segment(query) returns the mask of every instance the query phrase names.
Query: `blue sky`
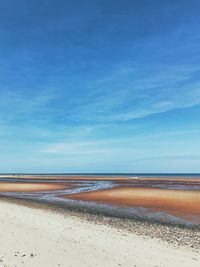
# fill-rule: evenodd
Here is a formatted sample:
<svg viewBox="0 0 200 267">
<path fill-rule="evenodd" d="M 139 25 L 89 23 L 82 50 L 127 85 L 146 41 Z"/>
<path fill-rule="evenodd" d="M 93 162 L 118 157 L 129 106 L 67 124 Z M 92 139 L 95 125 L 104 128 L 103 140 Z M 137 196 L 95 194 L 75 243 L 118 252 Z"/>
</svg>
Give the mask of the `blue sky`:
<svg viewBox="0 0 200 267">
<path fill-rule="evenodd" d="M 199 14 L 200 4 L 199 0 L 183 1 L 113 0 L 80 0 L 68 1 L 9 0 L 0 2 L 0 147 L 0 172 L 200 172 L 200 18 Z"/>
</svg>

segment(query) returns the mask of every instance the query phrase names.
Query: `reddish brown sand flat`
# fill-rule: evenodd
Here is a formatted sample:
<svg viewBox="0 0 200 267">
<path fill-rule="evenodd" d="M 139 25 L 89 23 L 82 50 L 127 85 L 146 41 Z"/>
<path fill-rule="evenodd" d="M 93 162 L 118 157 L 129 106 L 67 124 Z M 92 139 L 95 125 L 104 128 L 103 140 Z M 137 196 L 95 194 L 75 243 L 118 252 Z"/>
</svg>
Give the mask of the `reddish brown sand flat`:
<svg viewBox="0 0 200 267">
<path fill-rule="evenodd" d="M 195 216 L 195 220 L 200 224 L 200 191 L 196 190 L 173 190 L 163 189 L 141 188 L 118 187 L 116 188 L 102 190 L 91 192 L 80 193 L 71 195 L 65 195 L 62 197 L 73 199 L 87 201 L 101 202 L 111 204 L 115 204 L 119 206 L 139 207 L 140 206 L 149 208 L 154 211 L 162 211 L 176 216 L 180 216 L 184 218 L 187 218 L 193 215 Z"/>
<path fill-rule="evenodd" d="M 73 186 L 68 183 L 67 184 L 63 183 L 56 184 L 50 183 L 20 183 L 22 182 L 12 183 L 0 182 L 0 192 L 34 192 L 47 191 L 54 190 L 69 189 Z"/>
</svg>

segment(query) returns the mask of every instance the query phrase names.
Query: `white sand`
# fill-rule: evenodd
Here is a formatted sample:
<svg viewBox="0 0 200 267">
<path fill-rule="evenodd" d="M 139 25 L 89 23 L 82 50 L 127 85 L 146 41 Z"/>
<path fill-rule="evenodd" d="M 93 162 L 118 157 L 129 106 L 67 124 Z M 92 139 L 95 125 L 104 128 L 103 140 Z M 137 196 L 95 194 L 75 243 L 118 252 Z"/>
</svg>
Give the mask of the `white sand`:
<svg viewBox="0 0 200 267">
<path fill-rule="evenodd" d="M 112 228 L 102 225 L 96 225 L 76 217 L 66 217 L 61 214 L 56 214 L 50 211 L 46 211 L 22 206 L 15 204 L 5 202 L 0 200 L 0 266 L 20 267 L 21 266 L 29 267 L 74 266 L 78 267 L 85 266 L 98 267 L 127 266 L 137 266 L 141 267 L 162 266 L 171 266 L 175 267 L 182 266 L 191 267 L 200 266 L 200 255 L 185 249 L 176 249 L 156 240 L 152 240 Z"/>
</svg>

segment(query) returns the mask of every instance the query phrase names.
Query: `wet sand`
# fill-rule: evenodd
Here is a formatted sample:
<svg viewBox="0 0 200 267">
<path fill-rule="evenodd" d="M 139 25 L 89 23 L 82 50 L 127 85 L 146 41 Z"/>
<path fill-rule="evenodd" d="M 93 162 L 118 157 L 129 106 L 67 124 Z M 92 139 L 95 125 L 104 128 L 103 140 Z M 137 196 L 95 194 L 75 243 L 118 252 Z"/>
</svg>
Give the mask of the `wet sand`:
<svg viewBox="0 0 200 267">
<path fill-rule="evenodd" d="M 169 178 L 171 179 L 165 178 L 158 178 L 154 179 L 150 178 L 140 178 L 138 179 L 133 179 L 123 180 L 123 179 L 116 181 L 118 184 L 128 186 L 137 186 L 137 185 L 145 187 L 150 187 L 158 185 L 163 186 L 175 186 L 179 187 L 183 186 L 187 187 L 188 186 L 198 186 L 200 189 L 200 178 L 196 179 L 186 178 Z"/>
<path fill-rule="evenodd" d="M 49 180 L 71 180 L 92 181 L 115 181 L 132 183 L 135 182 L 154 182 L 152 181 L 161 182 L 174 182 L 172 181 L 181 182 L 185 182 L 189 183 L 193 182 L 198 183 L 200 184 L 200 177 L 193 178 L 188 176 L 189 177 L 175 177 L 177 176 L 171 177 L 139 177 L 138 179 L 133 177 L 133 178 L 126 176 L 120 176 L 92 175 L 0 175 L 0 178 L 23 179 Z"/>
<path fill-rule="evenodd" d="M 188 226 L 189 225 L 194 226 L 200 225 L 200 179 L 196 178 L 178 177 L 144 177 L 134 178 L 118 176 L 81 176 L 74 175 L 70 176 L 54 175 L 19 175 L 7 176 L 0 176 L 0 195 L 23 198 L 37 198 L 46 201 L 49 194 L 51 200 L 56 202 L 61 201 L 65 201 L 66 207 L 70 200 L 79 200 L 70 204 L 82 206 L 88 210 L 93 209 L 104 212 L 108 214 L 122 215 L 134 218 L 144 218 L 166 223 L 175 223 Z M 108 204 L 104 207 L 98 204 Z"/>
<path fill-rule="evenodd" d="M 118 181 L 122 180 L 123 181 L 127 180 L 128 182 L 129 178 L 128 177 L 118 176 L 99 176 L 91 175 L 93 176 L 77 175 L 38 175 L 0 175 L 0 178 L 5 178 L 10 179 L 8 178 L 15 179 L 27 179 L 44 180 L 70 180 L 93 181 Z"/>
<path fill-rule="evenodd" d="M 192 219 L 195 223 L 200 224 L 200 194 L 199 190 L 170 190 L 166 189 L 144 188 L 138 188 L 122 187 L 118 187 L 104 190 L 100 190 L 91 192 L 85 192 L 71 195 L 67 195 L 61 196 L 64 198 L 77 200 L 99 202 L 109 204 L 113 204 L 118 206 L 141 207 L 149 208 L 151 211 L 158 212 L 165 212 L 172 215 L 181 217 L 184 219 Z"/>
</svg>

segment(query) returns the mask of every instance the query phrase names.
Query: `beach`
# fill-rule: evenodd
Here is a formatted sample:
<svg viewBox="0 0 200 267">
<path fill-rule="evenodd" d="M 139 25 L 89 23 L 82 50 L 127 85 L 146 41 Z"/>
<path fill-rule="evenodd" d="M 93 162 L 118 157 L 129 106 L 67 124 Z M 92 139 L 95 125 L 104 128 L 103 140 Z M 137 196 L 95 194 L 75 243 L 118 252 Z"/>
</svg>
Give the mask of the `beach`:
<svg viewBox="0 0 200 267">
<path fill-rule="evenodd" d="M 177 177 L 173 176 L 167 177 L 142 177 L 133 178 L 129 176 L 74 175 L 0 175 L 0 267 L 27 266 L 33 267 L 54 266 L 70 267 L 83 266 L 112 266 L 137 267 L 200 266 L 200 177 Z"/>
<path fill-rule="evenodd" d="M 0 266 L 20 266 L 39 266 L 64 266 L 142 266 L 199 266 L 200 262 L 200 256 L 199 251 L 186 247 L 175 246 L 167 242 L 145 235 L 141 235 L 105 224 L 96 221 L 88 220 L 83 217 L 63 212 L 57 212 L 50 209 L 40 208 L 22 204 L 12 201 L 6 201 L 0 198 L 0 241 L 1 245 L 0 256 Z"/>
<path fill-rule="evenodd" d="M 200 267 L 200 102 L 200 39 L 200 0 L 188 1 L 142 1 L 90 0 L 86 1 L 46 0 L 0 1 L 0 31 L 1 35 L 0 50 L 1 67 L 0 78 L 0 267 Z"/>
</svg>

